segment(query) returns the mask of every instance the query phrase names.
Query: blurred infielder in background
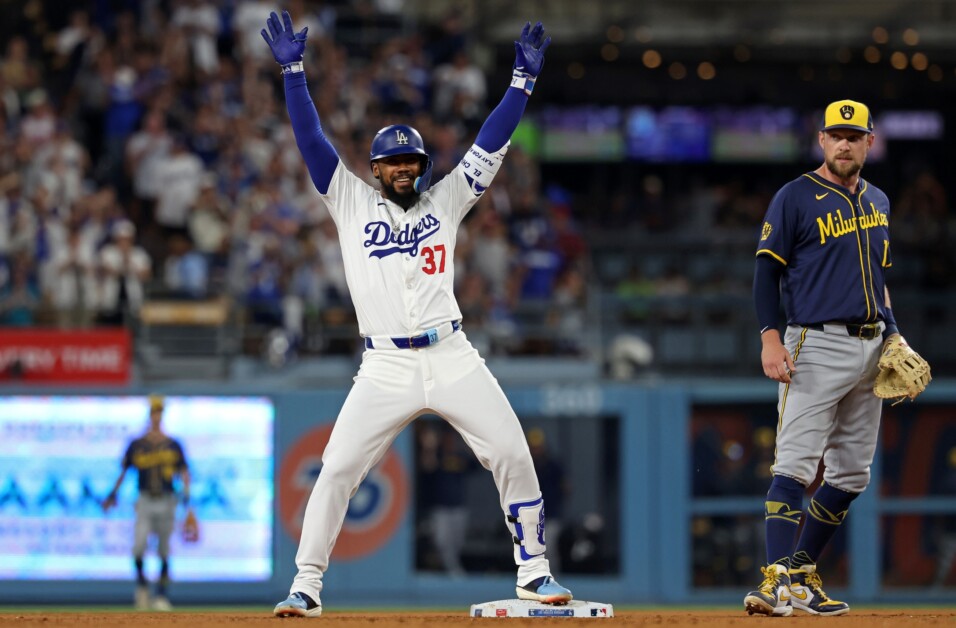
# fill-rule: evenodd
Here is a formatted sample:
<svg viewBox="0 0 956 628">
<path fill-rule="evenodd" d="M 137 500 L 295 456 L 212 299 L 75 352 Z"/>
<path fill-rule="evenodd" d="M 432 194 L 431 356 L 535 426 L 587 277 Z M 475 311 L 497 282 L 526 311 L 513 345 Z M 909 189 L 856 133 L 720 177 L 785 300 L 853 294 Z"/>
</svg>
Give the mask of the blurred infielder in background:
<svg viewBox="0 0 956 628">
<path fill-rule="evenodd" d="M 863 104 L 843 99 L 827 106 L 818 140 L 825 156 L 823 165 L 785 185 L 771 201 L 759 240 L 753 290 L 763 345 L 761 359 L 765 375 L 779 382 L 778 421 L 773 479 L 765 503 L 767 566 L 762 569 L 765 580 L 743 600 L 748 613 L 789 616 L 795 608 L 815 615 L 842 615 L 849 611 L 848 604 L 828 598 L 815 565 L 823 550 L 843 521 L 853 500 L 867 487 L 878 437 L 883 396 L 915 397 L 929 383 L 929 366 L 902 341 L 893 315 L 884 276 L 891 263 L 888 222 L 890 211 L 887 195 L 859 176 L 874 138 L 871 111 Z M 825 467 L 823 480 L 803 518 L 803 491 L 815 480 L 821 456 Z M 901 394 L 884 394 L 882 380 L 907 378 Z M 783 343 L 777 328 L 781 291 L 783 295 L 788 326 Z M 804 528 L 793 546 L 802 516 Z"/>
<path fill-rule="evenodd" d="M 371 143 L 371 172 L 381 183 L 379 191 L 348 171 L 324 133 L 308 90 L 302 64 L 307 28 L 297 34 L 286 11 L 281 22 L 274 12 L 262 33 L 284 75 L 286 102 L 296 140 L 312 179 L 337 226 L 348 283 L 366 348 L 356 380 L 341 410 L 323 456 L 323 466 L 306 508 L 296 563 L 298 568 L 288 599 L 275 606 L 276 616 L 320 616 L 320 594 L 331 551 L 345 517 L 349 499 L 401 430 L 425 411 L 439 414 L 459 432 L 483 465 L 492 472 L 514 543 L 518 598 L 549 603 L 567 603 L 572 593 L 552 579 L 545 550 L 543 502 L 524 433 L 505 395 L 461 329 L 462 315 L 453 293 L 456 234 L 459 224 L 495 177 L 542 67 L 548 44 L 542 25 L 526 25 L 515 45 L 516 57 L 510 88 L 481 128 L 473 146 L 450 174 L 430 187 L 431 162 L 417 130 L 398 124 L 381 129 Z"/>
<path fill-rule="evenodd" d="M 134 542 L 132 550 L 136 572 L 137 586 L 135 593 L 135 605 L 137 609 L 171 610 L 167 595 L 170 559 L 170 538 L 173 532 L 177 505 L 180 499 L 188 504 L 190 481 L 189 469 L 181 443 L 163 432 L 161 424 L 165 404 L 162 396 L 152 395 L 149 399 L 149 427 L 146 433 L 129 444 L 122 460 L 122 469 L 111 491 L 102 504 L 103 510 L 107 511 L 115 505 L 118 491 L 129 468 L 137 469 L 139 495 L 135 508 Z M 157 552 L 161 560 L 161 571 L 155 594 L 151 604 L 147 578 L 144 572 L 144 556 L 150 535 L 155 535 L 157 542 Z M 175 480 L 178 476 L 182 493 L 177 496 Z"/>
</svg>

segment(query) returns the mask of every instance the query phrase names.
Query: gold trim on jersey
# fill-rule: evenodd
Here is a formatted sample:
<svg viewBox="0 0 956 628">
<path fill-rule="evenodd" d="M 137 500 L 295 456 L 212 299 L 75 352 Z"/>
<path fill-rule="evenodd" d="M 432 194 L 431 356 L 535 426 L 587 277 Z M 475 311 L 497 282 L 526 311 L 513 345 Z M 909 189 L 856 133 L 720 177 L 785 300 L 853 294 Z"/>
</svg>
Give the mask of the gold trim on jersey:
<svg viewBox="0 0 956 628">
<path fill-rule="evenodd" d="M 768 249 L 759 249 L 756 254 L 757 257 L 761 254 L 765 254 L 769 255 L 779 261 L 785 266 L 788 264 L 787 261 L 772 251 Z"/>
<path fill-rule="evenodd" d="M 869 237 L 869 229 L 865 230 L 866 238 L 866 253 L 867 269 L 869 274 L 870 294 L 873 295 L 873 311 L 874 313 L 873 320 L 876 320 L 878 313 L 878 304 L 876 298 L 872 265 L 872 256 L 870 255 L 871 247 Z M 859 205 L 862 214 L 861 219 L 861 224 L 865 218 L 865 210 L 862 204 L 862 199 L 863 189 L 858 194 Z M 878 214 L 872 201 L 870 204 L 875 218 Z M 865 320 L 870 320 L 870 316 Z"/>
<path fill-rule="evenodd" d="M 851 232 L 855 233 L 857 241 L 862 283 L 867 305 L 866 321 L 874 319 L 878 313 L 877 301 L 873 287 L 872 272 L 867 273 L 868 259 L 865 266 L 863 244 L 857 224 L 865 230 L 886 222 L 888 227 L 888 222 L 885 215 L 878 212 L 874 209 L 875 216 L 868 220 L 862 207 L 862 196 L 868 188 L 868 184 L 864 179 L 860 179 L 861 187 L 857 195 L 863 217 L 858 217 L 856 213 L 856 205 L 853 200 L 837 188 L 821 182 L 806 173 L 802 175 L 818 185 L 835 193 L 847 201 L 852 213 L 851 221 L 844 221 L 838 209 L 837 215 L 841 225 L 840 233 L 834 232 L 833 237 L 839 237 Z M 818 226 L 821 230 L 821 244 L 825 243 L 822 219 L 817 218 Z M 867 232 L 867 254 L 869 250 L 868 230 Z M 832 211 L 828 215 L 828 220 L 832 222 Z M 845 227 L 847 231 L 841 231 Z M 869 290 L 867 286 L 869 278 Z M 871 299 L 873 305 L 871 309 Z"/>
</svg>

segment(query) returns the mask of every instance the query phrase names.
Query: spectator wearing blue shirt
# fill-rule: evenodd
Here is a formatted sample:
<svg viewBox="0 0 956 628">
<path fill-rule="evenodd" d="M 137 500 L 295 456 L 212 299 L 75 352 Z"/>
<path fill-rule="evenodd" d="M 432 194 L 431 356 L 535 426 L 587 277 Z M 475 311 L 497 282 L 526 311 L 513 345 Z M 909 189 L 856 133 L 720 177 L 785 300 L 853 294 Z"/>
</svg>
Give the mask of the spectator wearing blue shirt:
<svg viewBox="0 0 956 628">
<path fill-rule="evenodd" d="M 194 249 L 191 238 L 186 233 L 176 233 L 171 235 L 168 243 L 169 253 L 164 264 L 164 283 L 173 296 L 192 299 L 204 298 L 208 292 L 208 262 L 205 256 Z"/>
</svg>

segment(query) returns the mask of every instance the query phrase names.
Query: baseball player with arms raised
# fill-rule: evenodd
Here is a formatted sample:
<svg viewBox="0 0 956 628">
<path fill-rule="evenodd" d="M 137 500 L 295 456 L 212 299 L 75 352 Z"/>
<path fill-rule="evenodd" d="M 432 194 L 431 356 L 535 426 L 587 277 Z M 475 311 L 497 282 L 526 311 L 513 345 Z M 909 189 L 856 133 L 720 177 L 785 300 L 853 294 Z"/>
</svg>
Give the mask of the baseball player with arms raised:
<svg viewBox="0 0 956 628">
<path fill-rule="evenodd" d="M 763 345 L 761 359 L 765 376 L 779 382 L 778 421 L 773 478 L 765 503 L 767 566 L 762 568 L 764 581 L 744 598 L 746 611 L 771 616 L 790 616 L 794 608 L 815 615 L 844 615 L 850 606 L 825 594 L 816 564 L 822 552 L 843 521 L 853 500 L 867 488 L 877 443 L 882 404 L 876 384 L 882 369 L 892 374 L 897 352 L 913 365 L 926 363 L 904 343 L 895 322 L 884 277 L 891 264 L 888 229 L 890 209 L 886 195 L 859 175 L 874 140 L 872 118 L 867 105 L 843 99 L 827 106 L 818 139 L 825 163 L 782 187 L 770 203 L 758 245 L 753 291 Z M 806 487 L 815 480 L 821 456 L 825 465 L 824 478 L 804 514 L 803 498 Z M 916 397 L 929 381 L 928 365 L 905 396 Z M 787 327 L 783 342 L 777 328 L 781 292 L 784 296 Z M 802 517 L 803 530 L 795 539 Z"/>
<path fill-rule="evenodd" d="M 298 146 L 313 181 L 337 226 L 348 282 L 366 349 L 354 384 L 338 416 L 323 456 L 323 466 L 306 507 L 296 562 L 298 570 L 287 599 L 274 607 L 277 617 L 321 615 L 320 594 L 333 545 L 343 523 L 349 499 L 401 430 L 424 412 L 439 414 L 460 433 L 484 467 L 492 472 L 514 547 L 518 598 L 560 605 L 572 599 L 571 592 L 553 580 L 545 553 L 544 508 L 529 449 L 519 421 L 498 384 L 462 331 L 460 310 L 453 293 L 455 248 L 457 227 L 494 178 L 543 65 L 548 43 L 542 25 L 526 25 L 515 45 L 516 59 L 510 88 L 480 130 L 473 146 L 452 172 L 430 187 L 431 163 L 418 131 L 407 125 L 394 125 L 381 129 L 371 142 L 370 169 L 381 185 L 378 190 L 348 171 L 324 133 L 308 90 L 302 62 L 307 29 L 295 33 L 289 13 L 283 12 L 282 21 L 273 12 L 262 34 L 283 71 L 287 107 Z"/>
</svg>

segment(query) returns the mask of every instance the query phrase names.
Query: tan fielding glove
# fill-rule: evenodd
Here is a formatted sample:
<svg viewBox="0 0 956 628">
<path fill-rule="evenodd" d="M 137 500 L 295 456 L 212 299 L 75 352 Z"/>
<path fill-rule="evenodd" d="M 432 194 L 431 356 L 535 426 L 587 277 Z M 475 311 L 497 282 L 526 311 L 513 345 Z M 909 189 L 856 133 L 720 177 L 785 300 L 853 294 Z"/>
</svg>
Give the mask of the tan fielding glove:
<svg viewBox="0 0 956 628">
<path fill-rule="evenodd" d="M 181 529 L 182 538 L 185 543 L 197 543 L 200 537 L 199 523 L 194 510 L 191 508 L 187 510 Z"/>
<path fill-rule="evenodd" d="M 930 366 L 920 355 L 910 348 L 902 336 L 898 334 L 893 334 L 885 341 L 880 359 L 878 363 L 880 370 L 874 385 L 874 395 L 884 399 L 895 399 L 897 404 L 907 398 L 913 400 L 924 391 L 931 379 Z"/>
</svg>

